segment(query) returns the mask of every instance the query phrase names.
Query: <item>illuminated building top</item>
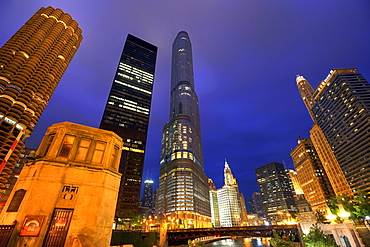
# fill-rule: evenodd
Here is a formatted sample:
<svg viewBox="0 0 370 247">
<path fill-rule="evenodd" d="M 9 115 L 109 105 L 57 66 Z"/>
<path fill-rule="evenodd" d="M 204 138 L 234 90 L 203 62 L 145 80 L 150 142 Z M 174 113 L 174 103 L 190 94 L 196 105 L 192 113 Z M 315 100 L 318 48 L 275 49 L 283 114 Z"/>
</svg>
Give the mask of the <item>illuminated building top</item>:
<svg viewBox="0 0 370 247">
<path fill-rule="evenodd" d="M 226 160 L 225 159 L 224 178 L 224 185 L 227 186 L 238 186 L 236 180 L 233 175 L 229 166 Z"/>
</svg>

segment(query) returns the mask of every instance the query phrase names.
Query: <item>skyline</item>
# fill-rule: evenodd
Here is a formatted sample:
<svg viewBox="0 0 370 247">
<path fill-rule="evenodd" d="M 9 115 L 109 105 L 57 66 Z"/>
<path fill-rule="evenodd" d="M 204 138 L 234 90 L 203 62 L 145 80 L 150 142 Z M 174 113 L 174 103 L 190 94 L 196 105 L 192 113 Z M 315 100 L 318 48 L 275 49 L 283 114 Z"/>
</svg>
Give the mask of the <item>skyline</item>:
<svg viewBox="0 0 370 247">
<path fill-rule="evenodd" d="M 370 2 L 360 0 L 356 4 L 331 1 L 312 3 L 299 3 L 292 1 L 282 3 L 270 1 L 260 2 L 242 2 L 224 3 L 220 1 L 204 2 L 173 2 L 137 3 L 114 1 L 108 6 L 99 1 L 95 4 L 89 4 L 85 1 L 47 1 L 50 5 L 71 14 L 81 27 L 84 40 L 51 99 L 31 137 L 25 140 L 27 147 L 37 148 L 47 128 L 54 123 L 69 121 L 93 127 L 98 127 L 123 46 L 128 33 L 159 47 L 158 53 L 143 179 L 154 179 L 154 188 L 158 188 L 158 179 L 162 128 L 168 120 L 170 91 L 171 44 L 177 32 L 185 30 L 192 39 L 195 87 L 199 100 L 205 174 L 213 180 L 217 188 L 221 188 L 223 183 L 223 165 L 226 158 L 246 199 L 259 190 L 253 169 L 272 162 L 285 162 L 287 168 L 294 168 L 289 153 L 297 145 L 298 135 L 306 139 L 313 123 L 300 97 L 295 80 L 297 74 L 304 76 L 315 89 L 333 68 L 354 67 L 370 81 L 370 69 L 367 65 L 370 56 L 368 24 L 370 20 Z M 0 32 L 0 43 L 1 47 L 40 7 L 47 7 L 43 1 L 21 1 L 0 3 L 0 22 L 5 24 Z"/>
</svg>

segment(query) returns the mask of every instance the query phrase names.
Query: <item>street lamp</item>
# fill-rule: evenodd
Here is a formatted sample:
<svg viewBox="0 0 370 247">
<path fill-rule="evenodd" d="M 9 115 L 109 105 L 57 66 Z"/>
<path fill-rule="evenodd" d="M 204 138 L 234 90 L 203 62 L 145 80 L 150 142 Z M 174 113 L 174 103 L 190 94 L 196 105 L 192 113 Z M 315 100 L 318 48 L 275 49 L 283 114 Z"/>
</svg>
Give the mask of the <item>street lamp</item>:
<svg viewBox="0 0 370 247">
<path fill-rule="evenodd" d="M 338 216 L 339 216 L 344 219 L 344 222 L 342 223 L 351 223 L 351 222 L 348 218 L 351 214 L 344 209 L 342 204 L 340 203 L 338 204 L 339 210 Z"/>
<path fill-rule="evenodd" d="M 277 211 L 278 217 L 279 215 L 279 221 L 281 225 L 282 222 L 282 217 L 284 213 L 281 211 Z"/>
</svg>

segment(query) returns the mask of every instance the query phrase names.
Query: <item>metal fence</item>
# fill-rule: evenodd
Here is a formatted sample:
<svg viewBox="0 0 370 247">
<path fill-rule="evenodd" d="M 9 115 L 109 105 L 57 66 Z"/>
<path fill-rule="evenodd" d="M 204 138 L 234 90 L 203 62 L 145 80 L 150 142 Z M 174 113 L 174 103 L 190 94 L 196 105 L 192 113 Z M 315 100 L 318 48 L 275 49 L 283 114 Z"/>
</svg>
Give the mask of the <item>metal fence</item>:
<svg viewBox="0 0 370 247">
<path fill-rule="evenodd" d="M 9 240 L 12 234 L 17 222 L 16 221 L 12 224 L 14 225 L 0 225 L 0 246 L 7 246 Z"/>
</svg>

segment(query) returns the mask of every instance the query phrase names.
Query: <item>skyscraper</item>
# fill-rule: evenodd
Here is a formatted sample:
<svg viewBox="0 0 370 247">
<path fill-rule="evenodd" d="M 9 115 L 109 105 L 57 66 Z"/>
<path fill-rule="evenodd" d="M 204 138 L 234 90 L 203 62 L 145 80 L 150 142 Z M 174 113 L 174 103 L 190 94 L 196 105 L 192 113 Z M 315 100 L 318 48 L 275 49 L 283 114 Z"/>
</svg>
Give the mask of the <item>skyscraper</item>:
<svg viewBox="0 0 370 247">
<path fill-rule="evenodd" d="M 175 224 L 180 228 L 195 228 L 211 226 L 211 218 L 209 198 L 209 190 L 208 179 L 204 172 L 201 138 L 198 99 L 194 89 L 194 83 L 191 42 L 187 33 L 183 31 L 178 33 L 172 47 L 171 95 L 170 112 L 170 121 L 164 126 L 162 136 L 162 145 L 160 167 L 160 175 L 157 202 L 157 214 L 163 217 L 174 217 L 176 220 Z"/>
<path fill-rule="evenodd" d="M 242 222 L 246 220 L 247 216 L 245 204 L 244 200 L 244 196 L 239 192 L 238 185 L 233 175 L 228 163 L 225 160 L 224 169 L 224 186 L 217 190 L 218 203 L 220 219 L 220 227 L 228 227 L 241 226 Z"/>
<path fill-rule="evenodd" d="M 336 195 L 344 194 L 351 195 L 352 192 L 341 168 L 335 156 L 327 139 L 319 126 L 317 125 L 316 120 L 312 111 L 312 107 L 315 101 L 315 97 L 314 96 L 315 92 L 312 87 L 308 82 L 303 76 L 297 75 L 296 80 L 297 86 L 307 109 L 314 123 L 310 132 L 310 137 L 320 160 L 325 170 L 331 185 Z M 317 91 L 321 91 L 322 88 L 325 83 L 321 83 L 317 89 Z"/>
<path fill-rule="evenodd" d="M 370 160 L 370 145 L 369 141 L 370 135 L 370 85 L 362 75 L 357 72 L 355 68 L 342 68 L 331 70 L 327 77 L 323 80 L 315 91 L 313 98 L 313 106 L 308 110 L 312 112 L 314 122 L 319 130 L 315 132 L 320 137 L 313 141 L 316 148 L 318 139 L 325 139 L 333 154 L 338 163 L 341 173 L 334 174 L 328 172 L 330 183 L 339 180 L 339 185 L 346 182 L 353 192 L 360 189 L 370 192 L 370 167 L 368 164 Z M 329 164 L 323 163 L 325 170 L 332 170 Z M 341 178 L 343 173 L 346 181 Z"/>
<path fill-rule="evenodd" d="M 110 130 L 116 133 L 123 139 L 124 143 L 119 170 L 122 175 L 116 210 L 116 216 L 125 211 L 138 212 L 143 167 L 148 128 L 153 85 L 157 51 L 157 47 L 134 36 L 128 34 L 109 95 L 100 126 L 101 129 Z"/>
<path fill-rule="evenodd" d="M 330 145 L 320 127 L 315 123 L 310 130 L 310 137 L 320 159 L 321 163 L 322 163 L 335 194 L 337 195 L 344 194 L 351 195 L 353 194 L 347 181 L 343 171 L 340 166 L 332 150 Z"/>
<path fill-rule="evenodd" d="M 213 179 L 208 179 L 209 186 L 210 200 L 211 211 L 212 221 L 212 226 L 215 227 L 220 227 L 220 218 L 218 202 L 217 190 L 215 185 L 212 180 Z"/>
<path fill-rule="evenodd" d="M 298 180 L 297 173 L 297 172 L 291 169 L 287 169 L 287 171 L 291 180 L 293 188 L 294 194 L 297 195 L 303 194 L 303 191 L 301 186 Z"/>
<path fill-rule="evenodd" d="M 259 217 L 264 217 L 264 212 L 262 202 L 261 196 L 260 192 L 254 192 L 252 195 L 252 200 L 253 204 L 254 212 L 251 213 L 257 213 Z"/>
<path fill-rule="evenodd" d="M 329 181 L 325 170 L 321 162 L 310 138 L 305 139 L 301 138 L 298 141 L 298 145 L 290 154 L 293 160 L 297 175 L 297 179 L 302 188 L 306 200 L 311 206 L 313 211 L 320 211 L 325 212 L 327 207 L 327 200 L 336 195 Z"/>
<path fill-rule="evenodd" d="M 152 214 L 153 212 L 153 197 L 154 199 L 153 190 L 153 180 L 145 180 L 144 183 L 144 193 L 143 197 L 141 201 L 141 206 L 146 208 L 148 209 L 148 213 Z"/>
<path fill-rule="evenodd" d="M 280 221 L 288 218 L 296 213 L 296 207 L 295 209 L 296 201 L 295 196 L 294 196 L 292 183 L 288 173 L 283 164 L 275 162 L 273 162 L 262 166 L 255 169 L 256 176 L 261 195 L 262 202 L 264 210 L 265 217 L 272 221 Z"/>
<path fill-rule="evenodd" d="M 7 180 L 7 178 L 12 171 L 24 147 L 23 140 L 31 134 L 54 91 L 80 44 L 82 39 L 82 30 L 78 27 L 78 23 L 68 14 L 59 9 L 51 7 L 43 7 L 34 14 L 4 45 L 0 50 L 0 167 L 0 187 L 3 187 Z"/>
</svg>

